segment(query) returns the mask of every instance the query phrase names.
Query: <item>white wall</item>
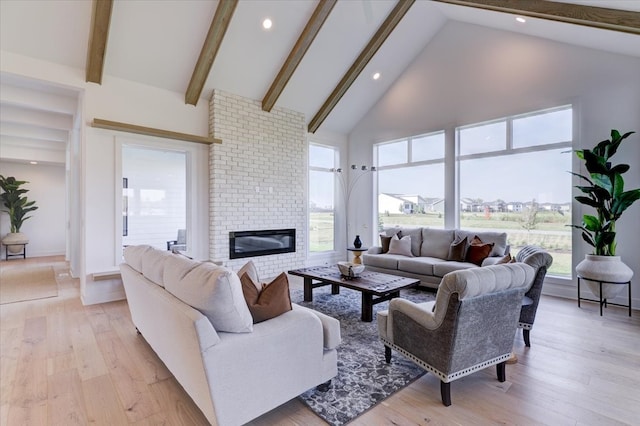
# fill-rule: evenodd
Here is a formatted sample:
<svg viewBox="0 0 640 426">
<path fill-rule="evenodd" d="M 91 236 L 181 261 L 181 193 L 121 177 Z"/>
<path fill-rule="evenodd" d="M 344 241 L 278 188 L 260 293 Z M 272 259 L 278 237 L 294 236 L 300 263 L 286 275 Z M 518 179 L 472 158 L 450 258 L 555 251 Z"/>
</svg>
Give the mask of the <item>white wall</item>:
<svg viewBox="0 0 640 426">
<path fill-rule="evenodd" d="M 37 210 L 30 213 L 31 218 L 26 220 L 20 231 L 26 234 L 30 241 L 27 247 L 27 257 L 33 257 L 65 254 L 65 208 L 66 204 L 65 183 L 65 170 L 64 165 L 50 165 L 42 164 L 34 165 L 15 162 L 0 161 L 0 174 L 6 177 L 12 176 L 19 180 L 29 182 L 22 187 L 30 191 L 24 195 L 30 200 L 36 201 Z M 0 213 L 0 235 L 5 236 L 10 230 L 10 222 L 7 213 Z M 4 246 L 0 255 L 4 260 Z"/>
<path fill-rule="evenodd" d="M 353 130 L 349 137 L 349 157 L 366 163 L 372 156 L 372 145 L 377 142 L 445 129 L 448 133 L 447 141 L 451 146 L 453 129 L 457 126 L 570 103 L 576 106 L 578 122 L 576 128 L 576 147 L 591 148 L 599 141 L 608 137 L 612 127 L 621 131 L 640 130 L 640 58 L 620 55 L 462 23 L 450 22 L 438 33 L 427 47 Z M 640 203 L 636 203 L 619 223 L 618 250 L 624 260 L 636 273 L 632 292 L 635 296 L 634 305 L 640 307 L 640 240 L 633 226 L 640 214 Z M 640 187 L 640 137 L 636 133 L 623 147 L 617 157 L 618 161 L 635 165 L 625 176 L 627 189 Z M 545 291 L 576 298 L 575 281 L 569 285 L 545 285 Z M 591 248 L 574 236 L 574 265 L 578 263 Z M 360 204 L 373 205 L 373 190 L 360 192 Z M 574 202 L 574 214 L 581 218 L 583 207 Z M 361 212 L 359 220 L 368 224 L 372 219 Z M 453 185 L 447 185 L 447 199 L 453 198 Z M 372 231 L 364 244 L 369 244 L 375 236 Z M 452 213 L 450 208 L 447 212 L 449 219 Z M 573 167 L 580 167 L 576 160 Z"/>
</svg>

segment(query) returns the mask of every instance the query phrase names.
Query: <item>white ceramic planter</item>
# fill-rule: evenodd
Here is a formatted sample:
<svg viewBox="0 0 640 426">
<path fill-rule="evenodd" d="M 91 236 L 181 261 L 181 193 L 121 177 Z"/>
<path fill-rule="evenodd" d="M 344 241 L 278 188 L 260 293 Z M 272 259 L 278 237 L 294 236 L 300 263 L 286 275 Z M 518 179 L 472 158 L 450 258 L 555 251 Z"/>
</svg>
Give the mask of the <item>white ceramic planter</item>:
<svg viewBox="0 0 640 426">
<path fill-rule="evenodd" d="M 576 267 L 576 271 L 579 276 L 585 279 L 588 287 L 596 297 L 600 298 L 599 283 L 591 280 L 626 283 L 633 277 L 633 270 L 621 261 L 620 256 L 601 256 L 588 254 Z M 602 287 L 603 294 L 601 299 L 613 299 L 626 287 L 622 285 L 610 284 L 603 284 Z"/>
</svg>

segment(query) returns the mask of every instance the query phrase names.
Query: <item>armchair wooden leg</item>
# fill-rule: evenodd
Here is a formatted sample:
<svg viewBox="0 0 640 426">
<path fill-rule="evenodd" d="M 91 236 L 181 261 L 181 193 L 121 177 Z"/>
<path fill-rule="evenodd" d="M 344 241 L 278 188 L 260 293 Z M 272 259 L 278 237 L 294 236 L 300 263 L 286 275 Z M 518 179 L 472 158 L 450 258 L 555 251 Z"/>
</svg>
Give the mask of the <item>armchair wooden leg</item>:
<svg viewBox="0 0 640 426">
<path fill-rule="evenodd" d="M 441 382 L 441 387 L 440 385 L 441 390 L 441 394 L 442 402 L 444 406 L 450 406 L 451 404 L 450 387 L 450 383 L 446 383 L 442 381 Z"/>
<path fill-rule="evenodd" d="M 526 347 L 530 347 L 530 330 L 527 329 L 523 329 L 523 337 L 525 344 Z"/>
<path fill-rule="evenodd" d="M 496 366 L 498 380 L 503 383 L 506 379 L 506 361 L 498 364 Z"/>
<path fill-rule="evenodd" d="M 390 363 L 391 361 L 391 348 L 385 345 L 385 359 L 386 363 Z"/>
</svg>

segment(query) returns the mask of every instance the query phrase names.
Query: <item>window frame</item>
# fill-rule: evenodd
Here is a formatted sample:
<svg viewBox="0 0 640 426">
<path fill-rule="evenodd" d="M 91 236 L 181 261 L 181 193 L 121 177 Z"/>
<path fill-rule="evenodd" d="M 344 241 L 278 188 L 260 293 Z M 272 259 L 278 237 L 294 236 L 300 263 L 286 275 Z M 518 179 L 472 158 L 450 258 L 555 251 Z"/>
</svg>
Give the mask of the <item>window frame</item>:
<svg viewBox="0 0 640 426">
<path fill-rule="evenodd" d="M 565 149 L 569 151 L 573 150 L 573 142 L 576 138 L 576 106 L 572 103 L 567 103 L 559 106 L 533 111 L 526 113 L 509 116 L 499 119 L 489 120 L 482 122 L 463 126 L 459 126 L 454 129 L 455 144 L 455 202 L 457 207 L 455 215 L 455 227 L 460 229 L 461 211 L 460 207 L 461 200 L 460 189 L 461 181 L 460 177 L 461 161 L 497 157 L 503 157 L 514 155 Z M 513 148 L 513 121 L 518 119 L 560 111 L 570 109 L 572 118 L 571 129 L 571 139 L 567 141 L 557 142 L 541 145 L 533 145 L 525 147 Z M 503 150 L 493 151 L 489 151 L 482 153 L 460 155 L 460 130 L 492 123 L 506 121 L 506 145 Z M 566 282 L 572 280 L 573 268 L 570 276 L 546 274 L 548 277 L 559 282 Z M 573 252 L 573 245 L 570 250 Z"/>
<path fill-rule="evenodd" d="M 446 198 L 446 130 L 441 130 L 419 134 L 373 144 L 373 155 L 374 163 L 378 172 L 376 174 L 374 187 L 373 206 L 375 214 L 374 217 L 375 223 L 380 224 L 380 219 L 379 204 L 380 186 L 379 181 L 381 172 L 390 170 L 442 164 L 443 170 L 443 181 L 444 185 L 443 190 L 445 200 Z M 442 135 L 443 152 L 443 157 L 426 160 L 413 161 L 413 143 L 414 139 L 420 139 L 436 135 Z M 407 162 L 384 166 L 379 166 L 379 152 L 378 147 L 400 142 L 407 141 Z M 446 208 L 442 215 L 444 219 L 443 226 L 446 226 Z M 375 228 L 377 236 L 377 225 Z"/>
<path fill-rule="evenodd" d="M 501 118 L 494 118 L 472 124 L 452 125 L 447 127 L 443 130 L 406 137 L 401 137 L 372 143 L 373 164 L 377 166 L 378 172 L 409 167 L 442 163 L 444 167 L 444 195 L 445 199 L 444 224 L 445 228 L 460 228 L 461 215 L 460 202 L 460 177 L 461 161 L 549 151 L 558 150 L 573 151 L 574 141 L 579 139 L 577 123 L 580 105 L 574 100 L 568 100 L 555 106 L 512 115 Z M 519 119 L 556 112 L 564 110 L 570 110 L 570 139 L 541 145 L 530 145 L 522 147 L 514 147 L 514 142 L 513 122 Z M 501 121 L 506 123 L 505 130 L 506 134 L 505 145 L 503 149 L 479 153 L 460 155 L 460 130 Z M 444 134 L 444 158 L 421 161 L 412 161 L 412 140 L 438 133 Z M 407 140 L 407 161 L 403 163 L 383 166 L 379 166 L 378 155 L 378 146 Z M 372 203 L 374 223 L 380 223 L 380 218 L 378 197 L 380 173 L 379 172 L 373 184 L 374 199 Z M 571 276 L 548 274 L 548 279 L 560 284 L 565 284 L 571 281 Z M 378 227 L 374 226 L 372 230 L 373 241 L 377 241 Z M 574 158 L 568 171 L 575 169 L 576 165 Z M 572 198 L 567 202 L 572 203 Z"/>
<path fill-rule="evenodd" d="M 334 197 L 333 204 L 333 248 L 321 251 L 311 251 L 311 213 L 310 204 L 311 200 L 309 195 L 307 202 L 307 240 L 306 249 L 309 257 L 319 256 L 323 256 L 328 254 L 337 252 L 338 230 L 338 214 L 339 200 L 337 176 L 335 175 L 336 171 L 339 167 L 340 151 L 337 147 L 313 141 L 308 141 L 309 151 L 307 158 L 308 171 L 307 176 L 307 193 L 310 194 L 311 180 L 311 171 L 332 173 L 333 177 L 333 184 L 334 188 L 333 193 Z M 311 146 L 315 146 L 332 150 L 334 154 L 334 161 L 333 167 L 312 166 L 310 154 Z"/>
</svg>

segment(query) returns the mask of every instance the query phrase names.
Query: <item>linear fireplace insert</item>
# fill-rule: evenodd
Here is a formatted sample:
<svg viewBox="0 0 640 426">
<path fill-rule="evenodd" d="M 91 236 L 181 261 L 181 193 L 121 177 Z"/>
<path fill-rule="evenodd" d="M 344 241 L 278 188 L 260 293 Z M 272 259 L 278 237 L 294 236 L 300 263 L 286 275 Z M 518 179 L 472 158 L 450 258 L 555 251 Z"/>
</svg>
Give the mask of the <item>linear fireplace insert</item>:
<svg viewBox="0 0 640 426">
<path fill-rule="evenodd" d="M 296 238 L 296 234 L 295 229 L 281 229 L 279 230 L 261 230 L 249 231 L 229 232 L 229 258 L 233 259 L 268 255 L 295 252 Z"/>
</svg>

